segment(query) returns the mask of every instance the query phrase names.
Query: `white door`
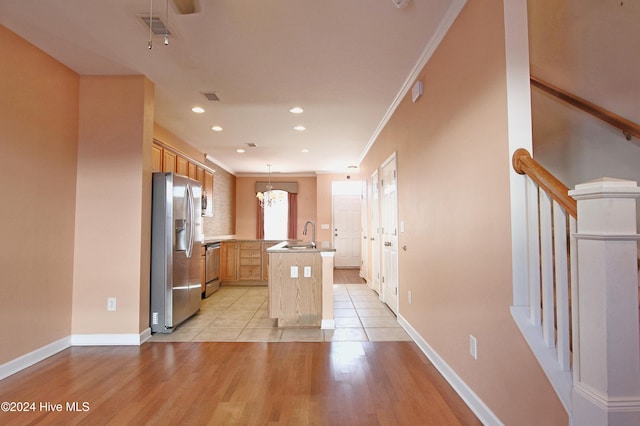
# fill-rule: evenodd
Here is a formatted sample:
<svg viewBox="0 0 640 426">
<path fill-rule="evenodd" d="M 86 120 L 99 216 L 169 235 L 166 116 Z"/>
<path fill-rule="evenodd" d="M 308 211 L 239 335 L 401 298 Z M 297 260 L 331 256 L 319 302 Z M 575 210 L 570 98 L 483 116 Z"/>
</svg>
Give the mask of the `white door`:
<svg viewBox="0 0 640 426">
<path fill-rule="evenodd" d="M 398 252 L 397 248 L 398 244 L 397 195 L 397 171 L 395 153 L 391 158 L 384 163 L 382 167 L 382 193 L 381 216 L 383 247 L 382 248 L 382 288 L 383 300 L 395 314 L 397 313 L 398 305 Z"/>
<path fill-rule="evenodd" d="M 378 171 L 376 170 L 371 177 L 371 187 L 372 191 L 371 204 L 371 225 L 370 238 L 369 238 L 371 246 L 371 269 L 370 274 L 371 280 L 369 286 L 381 296 L 381 289 L 380 285 L 381 281 L 381 242 L 379 216 L 380 203 L 379 202 L 379 192 Z"/>
<path fill-rule="evenodd" d="M 361 200 L 359 195 L 333 195 L 333 202 L 334 246 L 336 250 L 334 261 L 335 267 L 352 268 L 359 268 L 361 260 Z"/>
<path fill-rule="evenodd" d="M 367 180 L 362 181 L 361 206 L 361 221 L 360 225 L 361 231 L 361 249 L 360 272 L 360 276 L 364 278 L 368 283 L 370 282 L 369 265 L 369 248 L 368 235 L 367 198 Z"/>
</svg>

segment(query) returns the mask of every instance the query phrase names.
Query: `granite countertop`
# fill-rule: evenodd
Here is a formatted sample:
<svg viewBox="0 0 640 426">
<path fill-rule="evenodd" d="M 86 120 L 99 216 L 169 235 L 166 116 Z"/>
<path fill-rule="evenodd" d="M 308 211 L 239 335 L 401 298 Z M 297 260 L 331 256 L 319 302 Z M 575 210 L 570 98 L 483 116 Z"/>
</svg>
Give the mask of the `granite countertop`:
<svg viewBox="0 0 640 426">
<path fill-rule="evenodd" d="M 281 240 L 269 240 L 247 239 L 242 239 L 234 238 L 230 236 L 219 236 L 217 237 L 205 237 L 202 241 L 202 245 L 205 245 L 220 242 L 258 242 L 275 243 L 283 241 Z"/>
<path fill-rule="evenodd" d="M 311 247 L 309 243 L 305 243 L 301 241 L 298 241 L 291 244 L 291 241 L 283 241 L 276 245 L 266 249 L 267 253 L 305 253 L 336 252 L 335 248 L 331 247 Z"/>
</svg>

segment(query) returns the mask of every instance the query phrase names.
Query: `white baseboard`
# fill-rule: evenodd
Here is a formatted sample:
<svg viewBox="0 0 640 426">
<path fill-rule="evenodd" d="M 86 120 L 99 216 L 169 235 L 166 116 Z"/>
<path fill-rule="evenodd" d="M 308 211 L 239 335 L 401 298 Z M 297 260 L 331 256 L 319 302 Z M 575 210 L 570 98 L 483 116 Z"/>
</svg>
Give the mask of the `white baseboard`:
<svg viewBox="0 0 640 426">
<path fill-rule="evenodd" d="M 59 352 L 72 346 L 110 346 L 121 345 L 125 346 L 140 345 L 146 341 L 151 337 L 151 329 L 148 328 L 139 334 L 80 334 L 68 336 L 1 365 L 0 366 L 0 380 L 5 378 L 31 366 Z"/>
<path fill-rule="evenodd" d="M 335 329 L 335 321 L 334 319 L 328 320 L 323 319 L 321 323 L 321 329 Z"/>
<path fill-rule="evenodd" d="M 498 418 L 455 372 L 430 346 L 408 322 L 400 315 L 398 315 L 398 321 L 405 330 L 412 338 L 426 356 L 478 418 L 484 425 L 490 425 L 503 426 L 503 424 Z"/>
<path fill-rule="evenodd" d="M 4 364 L 0 365 L 0 380 L 16 373 L 37 363 L 71 346 L 69 337 L 65 337 L 17 358 Z"/>
<path fill-rule="evenodd" d="M 141 333 L 137 334 L 77 334 L 71 335 L 71 346 L 123 346 L 140 345 L 151 337 L 151 331 L 149 327 Z"/>
</svg>

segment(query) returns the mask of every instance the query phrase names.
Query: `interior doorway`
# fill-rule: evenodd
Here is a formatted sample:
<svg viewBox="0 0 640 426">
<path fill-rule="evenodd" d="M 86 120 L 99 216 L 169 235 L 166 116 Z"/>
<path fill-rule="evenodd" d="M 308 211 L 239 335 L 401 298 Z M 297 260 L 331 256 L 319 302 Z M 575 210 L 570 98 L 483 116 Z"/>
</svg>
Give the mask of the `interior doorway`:
<svg viewBox="0 0 640 426">
<path fill-rule="evenodd" d="M 359 268 L 361 264 L 361 240 L 362 236 L 361 217 L 361 212 L 362 200 L 361 193 L 362 183 L 359 181 L 352 181 L 334 181 L 332 185 L 332 219 L 333 245 L 336 250 L 334 262 L 336 268 Z"/>
</svg>

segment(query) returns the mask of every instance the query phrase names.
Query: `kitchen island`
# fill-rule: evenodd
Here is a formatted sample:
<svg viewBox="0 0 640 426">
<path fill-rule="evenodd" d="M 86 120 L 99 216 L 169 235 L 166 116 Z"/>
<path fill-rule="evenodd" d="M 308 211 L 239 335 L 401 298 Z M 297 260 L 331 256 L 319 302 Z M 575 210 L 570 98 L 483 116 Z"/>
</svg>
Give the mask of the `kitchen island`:
<svg viewBox="0 0 640 426">
<path fill-rule="evenodd" d="M 335 328 L 333 313 L 333 272 L 335 249 L 331 248 L 317 248 L 309 244 L 293 244 L 288 241 L 284 241 L 267 249 L 269 265 L 268 285 L 269 289 L 269 316 L 277 320 L 278 327 L 320 327 L 324 329 L 330 329 Z"/>
</svg>

